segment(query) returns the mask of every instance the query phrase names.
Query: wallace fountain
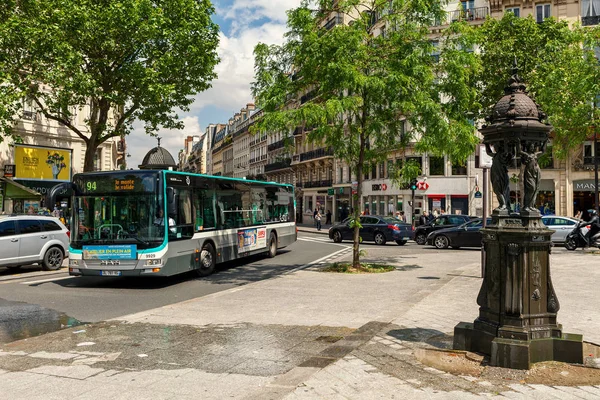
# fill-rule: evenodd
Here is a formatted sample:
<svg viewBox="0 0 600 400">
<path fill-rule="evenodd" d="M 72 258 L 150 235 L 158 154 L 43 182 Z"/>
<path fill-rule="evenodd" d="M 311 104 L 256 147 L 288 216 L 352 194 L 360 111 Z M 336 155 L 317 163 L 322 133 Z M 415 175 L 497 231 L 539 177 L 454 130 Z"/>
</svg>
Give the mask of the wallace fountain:
<svg viewBox="0 0 600 400">
<path fill-rule="evenodd" d="M 519 77 L 515 66 L 504 95 L 495 105 L 491 114 L 486 120 L 487 124 L 480 129 L 487 152 L 493 159 L 490 173 L 493 191 L 500 205 L 492 212 L 492 223 L 481 230 L 485 252 L 485 274 L 477 300 L 479 315 L 473 323 L 460 322 L 454 329 L 454 349 L 472 351 L 488 355 L 492 366 L 520 369 L 529 369 L 533 363 L 552 360 L 573 363 L 583 363 L 583 343 L 581 335 L 564 333 L 557 319 L 560 304 L 552 284 L 550 269 L 551 236 L 553 231 L 545 227 L 535 204 L 541 178 L 541 174 L 537 159 L 545 150 L 552 126 L 546 123 L 547 116 L 528 95 L 524 84 Z M 519 213 L 513 213 L 510 208 L 508 167 L 515 158 L 520 158 L 523 171 L 523 203 Z"/>
</svg>

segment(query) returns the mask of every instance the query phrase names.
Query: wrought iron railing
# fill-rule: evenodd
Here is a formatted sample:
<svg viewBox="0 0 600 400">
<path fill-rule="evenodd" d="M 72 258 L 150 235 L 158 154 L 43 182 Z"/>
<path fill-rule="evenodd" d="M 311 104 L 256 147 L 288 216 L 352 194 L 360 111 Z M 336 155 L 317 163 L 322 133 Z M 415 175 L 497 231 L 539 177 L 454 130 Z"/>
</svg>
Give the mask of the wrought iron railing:
<svg viewBox="0 0 600 400">
<path fill-rule="evenodd" d="M 321 148 L 314 150 L 300 154 L 300 161 L 305 161 L 323 157 L 332 156 L 333 154 L 333 149 L 331 148 Z"/>
<path fill-rule="evenodd" d="M 265 165 L 265 167 L 264 171 L 266 172 L 270 172 L 286 168 L 289 168 L 291 165 L 291 158 L 286 158 L 286 159 Z"/>
<path fill-rule="evenodd" d="M 581 22 L 582 26 L 587 26 L 600 25 L 600 15 L 597 15 L 593 16 L 587 16 L 581 17 Z"/>
</svg>

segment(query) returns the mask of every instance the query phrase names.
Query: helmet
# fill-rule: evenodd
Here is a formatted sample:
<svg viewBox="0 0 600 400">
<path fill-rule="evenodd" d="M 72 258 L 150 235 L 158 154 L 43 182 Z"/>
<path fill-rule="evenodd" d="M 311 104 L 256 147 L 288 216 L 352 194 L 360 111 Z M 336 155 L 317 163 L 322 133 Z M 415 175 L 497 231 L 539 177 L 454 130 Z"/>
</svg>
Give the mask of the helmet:
<svg viewBox="0 0 600 400">
<path fill-rule="evenodd" d="M 593 216 L 597 215 L 596 209 L 592 209 L 588 210 L 588 213 Z"/>
</svg>

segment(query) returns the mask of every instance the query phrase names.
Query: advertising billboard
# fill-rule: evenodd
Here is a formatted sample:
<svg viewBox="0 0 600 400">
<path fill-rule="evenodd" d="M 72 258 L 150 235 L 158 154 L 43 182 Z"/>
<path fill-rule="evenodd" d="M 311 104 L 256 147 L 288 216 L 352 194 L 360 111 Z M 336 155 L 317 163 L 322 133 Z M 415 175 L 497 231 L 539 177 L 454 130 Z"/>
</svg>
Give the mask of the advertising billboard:
<svg viewBox="0 0 600 400">
<path fill-rule="evenodd" d="M 66 149 L 19 144 L 14 144 L 15 174 L 15 179 L 30 180 L 71 181 L 71 169 L 72 149 Z"/>
<path fill-rule="evenodd" d="M 251 229 L 238 230 L 238 251 L 241 253 L 254 250 L 260 249 L 264 249 L 266 246 L 266 228 L 262 227 L 260 228 L 249 228 Z"/>
</svg>

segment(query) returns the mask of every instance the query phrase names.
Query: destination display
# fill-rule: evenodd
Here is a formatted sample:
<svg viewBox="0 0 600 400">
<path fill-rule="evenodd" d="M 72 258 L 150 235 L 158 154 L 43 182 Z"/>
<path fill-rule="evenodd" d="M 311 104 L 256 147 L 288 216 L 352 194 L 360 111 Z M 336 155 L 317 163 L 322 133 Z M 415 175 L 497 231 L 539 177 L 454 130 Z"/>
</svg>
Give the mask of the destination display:
<svg viewBox="0 0 600 400">
<path fill-rule="evenodd" d="M 137 251 L 137 245 L 84 245 L 82 249 L 83 251 L 83 260 L 125 260 L 136 259 Z"/>
<path fill-rule="evenodd" d="M 87 194 L 94 194 L 99 193 L 101 194 L 118 192 L 154 192 L 156 188 L 157 174 L 145 172 L 146 173 L 127 173 L 116 175 L 91 174 L 84 177 L 75 175 L 74 182 L 77 186 L 80 192 Z"/>
</svg>

